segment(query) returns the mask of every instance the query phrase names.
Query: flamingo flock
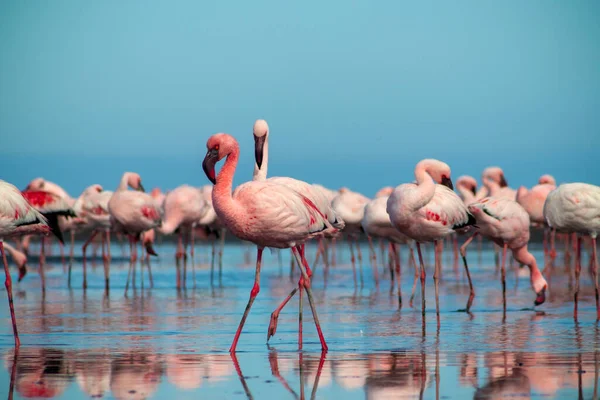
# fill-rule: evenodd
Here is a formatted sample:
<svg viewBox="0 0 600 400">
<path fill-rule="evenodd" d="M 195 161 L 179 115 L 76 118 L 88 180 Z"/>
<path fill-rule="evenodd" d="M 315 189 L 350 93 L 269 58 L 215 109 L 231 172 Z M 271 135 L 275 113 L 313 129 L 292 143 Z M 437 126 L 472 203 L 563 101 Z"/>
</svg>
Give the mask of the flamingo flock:
<svg viewBox="0 0 600 400">
<path fill-rule="evenodd" d="M 127 237 L 129 241 L 130 275 L 138 259 L 138 244 L 142 244 L 146 257 L 158 255 L 153 247 L 157 236 L 177 235 L 177 289 L 182 286 L 178 262 L 187 260 L 188 248 L 193 261 L 195 237 L 214 236 L 211 265 L 211 279 L 218 259 L 221 276 L 224 239 L 227 233 L 256 246 L 255 276 L 248 301 L 229 351 L 235 353 L 246 320 L 259 293 L 264 248 L 289 249 L 301 273 L 298 284 L 271 315 L 267 338 L 275 334 L 280 312 L 297 293 L 299 298 L 298 348 L 302 348 L 302 313 L 304 292 L 308 299 L 322 351 L 328 351 L 313 292 L 313 272 L 320 257 L 326 269 L 336 266 L 336 240 L 345 240 L 349 245 L 354 284 L 358 284 L 356 261 L 359 266 L 360 285 L 364 284 L 359 240 L 364 235 L 369 242 L 369 257 L 375 282 L 379 283 L 376 252 L 379 244 L 381 263 L 387 247 L 392 292 L 396 283 L 399 308 L 403 306 L 401 287 L 401 246 L 409 248 L 415 273 L 410 306 L 419 280 L 421 289 L 421 313 L 424 322 L 426 311 L 426 263 L 423 256 L 423 245 L 433 244 L 435 258 L 433 272 L 437 326 L 441 325 L 439 288 L 444 240 L 454 241 L 455 261 L 459 254 L 458 237 L 465 238 L 460 250 L 470 289 L 465 311 L 469 313 L 476 295 L 467 260 L 467 247 L 478 235 L 491 241 L 502 255 L 500 264 L 503 312 L 506 313 L 506 267 L 509 250 L 513 259 L 528 268 L 535 306 L 545 303 L 548 283 L 528 247 L 532 229 L 544 230 L 544 257 L 556 258 L 555 239 L 557 234 L 565 238 L 574 237 L 577 282 L 574 294 L 574 317 L 577 319 L 582 237 L 591 238 L 591 269 L 594 282 L 597 314 L 600 319 L 596 238 L 600 228 L 600 187 L 584 183 L 567 183 L 557 186 L 553 177 L 544 174 L 533 188 L 510 189 L 501 167 L 490 167 L 483 170 L 481 187 L 471 176 L 461 176 L 453 185 L 450 165 L 435 159 L 424 159 L 415 164 L 415 181 L 384 187 L 372 198 L 346 188 L 334 190 L 288 177 L 267 177 L 270 130 L 266 121 L 257 119 L 253 128 L 255 165 L 252 179 L 234 188 L 233 181 L 241 151 L 238 141 L 230 134 L 218 133 L 208 138 L 202 168 L 211 185 L 199 187 L 183 185 L 165 193 L 158 189 L 146 194 L 139 173 L 124 172 L 114 193 L 96 184 L 88 187 L 75 199 L 59 186 L 42 178 L 33 179 L 23 191 L 4 181 L 0 181 L 0 245 L 5 271 L 7 291 L 16 348 L 20 345 L 12 294 L 12 282 L 5 249 L 17 264 L 20 282 L 27 272 L 27 256 L 31 237 L 53 234 L 63 247 L 63 231 L 71 234 L 69 285 L 75 233 L 88 235 L 83 247 L 83 288 L 87 288 L 86 253 L 88 246 L 100 236 L 106 291 L 110 286 L 111 236 Z M 317 241 L 317 258 L 311 267 L 307 259 L 306 244 Z M 39 273 L 44 291 L 44 244 L 48 238 L 42 238 Z M 16 240 L 17 248 L 12 247 L 6 240 Z M 218 174 L 215 167 L 221 161 L 223 165 Z M 220 238 L 220 250 L 216 250 L 216 240 Z M 418 268 L 413 251 L 417 250 Z M 186 278 L 184 262 L 183 287 Z"/>
</svg>

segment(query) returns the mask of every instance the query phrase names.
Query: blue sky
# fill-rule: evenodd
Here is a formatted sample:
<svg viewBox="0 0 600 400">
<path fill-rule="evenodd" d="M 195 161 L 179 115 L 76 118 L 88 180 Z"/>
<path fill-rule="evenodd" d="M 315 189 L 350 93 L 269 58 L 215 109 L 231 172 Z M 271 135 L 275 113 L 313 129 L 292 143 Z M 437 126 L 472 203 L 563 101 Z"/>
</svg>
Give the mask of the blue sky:
<svg viewBox="0 0 600 400">
<path fill-rule="evenodd" d="M 412 181 L 414 164 L 424 157 L 440 158 L 451 165 L 454 177 L 466 173 L 479 177 L 484 166 L 501 165 L 511 186 L 532 185 L 542 173 L 553 173 L 559 181 L 583 181 L 600 184 L 595 154 L 600 146 L 600 2 L 494 1 L 424 2 L 335 0 L 326 2 L 238 1 L 17 2 L 0 0 L 0 177 L 21 187 L 38 175 L 62 184 L 73 196 L 93 182 L 114 189 L 123 170 L 139 171 L 146 187 L 172 188 L 183 183 L 198 185 L 209 183 L 200 168 L 207 137 L 222 130 L 239 139 L 243 153 L 236 180 L 240 184 L 252 175 L 252 126 L 255 119 L 266 118 L 271 128 L 269 175 L 285 175 L 334 187 L 346 186 L 372 196 L 379 187 Z"/>
</svg>

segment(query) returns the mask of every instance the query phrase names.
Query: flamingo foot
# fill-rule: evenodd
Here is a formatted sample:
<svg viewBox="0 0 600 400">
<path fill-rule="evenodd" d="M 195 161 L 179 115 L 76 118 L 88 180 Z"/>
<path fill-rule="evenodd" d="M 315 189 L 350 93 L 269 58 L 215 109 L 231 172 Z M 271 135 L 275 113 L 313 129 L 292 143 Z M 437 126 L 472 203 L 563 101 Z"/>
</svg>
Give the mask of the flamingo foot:
<svg viewBox="0 0 600 400">
<path fill-rule="evenodd" d="M 277 328 L 279 313 L 273 312 L 271 315 L 271 317 L 268 329 L 267 338 L 267 343 L 271 337 L 275 335 Z"/>
</svg>

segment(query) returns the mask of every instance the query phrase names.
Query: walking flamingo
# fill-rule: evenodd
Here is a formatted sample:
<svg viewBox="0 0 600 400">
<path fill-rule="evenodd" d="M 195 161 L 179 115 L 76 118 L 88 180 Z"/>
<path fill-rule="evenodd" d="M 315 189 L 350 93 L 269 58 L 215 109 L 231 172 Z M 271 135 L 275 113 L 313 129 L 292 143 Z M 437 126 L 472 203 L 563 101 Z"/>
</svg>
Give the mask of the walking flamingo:
<svg viewBox="0 0 600 400">
<path fill-rule="evenodd" d="M 319 239 L 326 234 L 333 234 L 344 227 L 344 222 L 333 209 L 329 200 L 321 189 L 314 186 L 303 181 L 288 177 L 272 177 L 267 179 L 268 167 L 268 161 L 269 127 L 265 120 L 260 119 L 255 122 L 253 129 L 253 134 L 255 142 L 255 162 L 253 174 L 253 181 L 268 181 L 269 183 L 280 184 L 305 196 L 328 221 L 330 227 L 324 230 L 318 235 Z M 281 311 L 299 289 L 301 299 L 302 295 L 303 277 L 301 277 L 298 285 L 271 315 L 271 321 L 268 330 L 267 340 L 276 333 L 278 317 Z M 302 303 L 300 300 L 300 321 L 302 320 Z M 302 245 L 300 253 L 304 258 L 304 248 Z M 309 267 L 307 270 L 308 276 L 311 277 L 312 273 Z M 300 322 L 299 327 L 300 332 L 299 337 L 301 338 L 302 326 Z M 299 347 L 303 346 L 300 338 Z"/>
<path fill-rule="evenodd" d="M 310 280 L 305 267 L 307 263 L 300 253 L 300 247 L 304 242 L 331 227 L 326 218 L 307 197 L 285 186 L 265 181 L 253 181 L 242 184 L 232 193 L 232 184 L 239 157 L 239 146 L 237 141 L 229 134 L 219 133 L 210 137 L 207 142 L 207 153 L 203 162 L 203 169 L 209 180 L 215 185 L 212 194 L 214 209 L 219 217 L 232 233 L 240 239 L 252 242 L 258 246 L 255 279 L 248 303 L 229 351 L 234 353 L 247 316 L 256 297 L 260 290 L 260 276 L 262 253 L 265 247 L 278 248 L 291 248 L 301 270 L 304 279 L 303 283 L 306 290 L 323 352 L 328 349 L 321 329 L 310 286 Z M 215 175 L 215 164 L 224 158 L 226 160 L 218 175 Z"/>
<path fill-rule="evenodd" d="M 536 294 L 535 305 L 540 305 L 544 303 L 547 283 L 542 274 L 539 270 L 534 256 L 528 251 L 527 247 L 530 237 L 530 220 L 526 210 L 515 201 L 505 198 L 487 197 L 469 205 L 468 210 L 476 218 L 476 224 L 479 229 L 461 246 L 461 253 L 466 272 L 469 278 L 470 294 L 466 309 L 468 313 L 475 295 L 468 270 L 466 258 L 466 248 L 476 235 L 481 234 L 503 248 L 501 271 L 503 298 L 503 311 L 506 312 L 506 291 L 505 270 L 507 250 L 511 250 L 514 258 L 519 262 L 529 267 L 531 286 Z"/>
<path fill-rule="evenodd" d="M 131 252 L 130 259 L 132 266 L 137 259 L 137 242 L 141 233 L 147 230 L 160 226 L 161 220 L 160 209 L 152 197 L 144 191 L 139 174 L 130 172 L 125 172 L 121 179 L 120 183 L 116 190 L 111 197 L 108 203 L 111 225 L 115 231 L 127 234 L 129 236 Z M 156 255 L 153 249 L 147 249 L 151 255 Z M 127 191 L 128 186 L 136 191 Z"/>
<path fill-rule="evenodd" d="M 9 237 L 31 234 L 48 234 L 50 230 L 45 217 L 32 206 L 15 186 L 0 179 L 0 251 L 4 265 L 5 277 L 5 285 L 7 292 L 15 342 L 15 348 L 19 347 L 20 343 L 14 309 L 12 293 L 12 281 L 6 256 L 4 249 L 4 240 Z"/>
<path fill-rule="evenodd" d="M 403 184 L 395 188 L 387 201 L 387 211 L 394 226 L 402 233 L 416 241 L 420 265 L 421 278 L 422 312 L 423 318 L 425 314 L 425 270 L 420 244 L 433 241 L 436 248 L 439 241 L 457 230 L 463 229 L 475 223 L 475 219 L 467 210 L 466 206 L 453 190 L 450 167 L 446 163 L 433 159 L 425 159 L 416 164 L 415 171 L 416 183 Z M 438 326 L 440 325 L 439 312 L 439 285 L 438 276 L 440 267 L 439 252 L 435 250 L 435 269 L 434 278 L 436 297 L 436 313 Z"/>
<path fill-rule="evenodd" d="M 598 281 L 598 265 L 596 245 L 596 238 L 600 230 L 600 186 L 583 183 L 562 184 L 556 189 L 548 194 L 543 211 L 544 218 L 550 227 L 558 232 L 567 233 L 576 233 L 576 268 L 575 272 L 576 282 L 574 297 L 574 318 L 577 319 L 578 313 L 578 306 L 579 284 L 581 269 L 581 244 L 582 238 L 578 235 L 589 235 L 592 240 L 592 275 L 594 282 L 597 313 L 597 319 L 600 320 L 600 301 Z"/>
</svg>

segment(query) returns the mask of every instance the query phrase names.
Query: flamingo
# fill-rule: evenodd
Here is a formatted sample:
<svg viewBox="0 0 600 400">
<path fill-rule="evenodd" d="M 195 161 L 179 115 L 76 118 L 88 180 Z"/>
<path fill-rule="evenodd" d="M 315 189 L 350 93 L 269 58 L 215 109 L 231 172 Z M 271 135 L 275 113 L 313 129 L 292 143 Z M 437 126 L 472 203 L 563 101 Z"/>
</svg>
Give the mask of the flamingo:
<svg viewBox="0 0 600 400">
<path fill-rule="evenodd" d="M 255 144 L 255 162 L 253 174 L 253 181 L 260 182 L 264 181 L 285 186 L 305 196 L 328 221 L 329 227 L 323 231 L 318 235 L 319 239 L 326 234 L 334 234 L 340 229 L 344 228 L 344 222 L 333 209 L 329 200 L 321 189 L 314 186 L 303 181 L 288 177 L 272 177 L 267 180 L 268 164 L 268 160 L 269 128 L 267 123 L 264 119 L 260 119 L 254 122 L 253 133 Z M 272 314 L 268 332 L 267 340 L 275 334 L 276 330 L 278 317 L 281 311 L 299 289 L 301 299 L 303 282 L 301 277 L 297 289 L 296 287 Z M 300 335 L 299 346 L 302 346 L 301 334 L 302 330 L 301 321 L 299 324 Z M 302 319 L 302 303 L 300 300 L 300 322 Z M 311 277 L 312 273 L 309 267 L 307 270 L 308 276 Z M 300 252 L 303 257 L 304 251 L 303 245 Z"/>
<path fill-rule="evenodd" d="M 63 199 L 69 207 L 73 207 L 76 200 L 69 195 L 62 187 L 57 184 L 39 177 L 30 181 L 24 191 L 43 191 L 51 193 Z M 60 228 L 62 232 L 69 231 L 72 229 L 77 229 L 76 225 L 77 223 L 76 219 L 72 218 L 68 219 L 63 217 L 58 218 Z M 62 261 L 64 265 L 64 247 L 63 243 L 59 241 Z M 26 253 L 29 245 L 29 240 L 25 240 L 24 242 Z M 70 251 L 73 252 L 73 245 L 72 243 Z"/>
<path fill-rule="evenodd" d="M 421 279 L 422 311 L 423 319 L 425 315 L 425 271 L 420 244 L 433 241 L 436 248 L 439 241 L 456 231 L 465 229 L 475 223 L 474 217 L 470 214 L 462 201 L 453 190 L 450 167 L 446 163 L 433 159 L 423 159 L 416 165 L 415 170 L 416 183 L 403 184 L 395 188 L 388 200 L 386 209 L 395 228 L 416 242 L 420 265 Z M 438 328 L 440 324 L 439 315 L 439 287 L 438 276 L 440 267 L 439 252 L 435 251 L 435 269 L 434 278 L 436 297 L 436 312 Z"/>
<path fill-rule="evenodd" d="M 137 248 L 136 244 L 141 233 L 147 230 L 160 226 L 161 222 L 161 218 L 160 209 L 152 197 L 144 191 L 139 174 L 131 172 L 125 172 L 122 177 L 119 185 L 111 197 L 108 203 L 111 225 L 115 231 L 124 233 L 129 236 L 131 252 L 130 259 L 132 266 L 137 259 Z M 151 255 L 157 255 L 153 249 L 147 249 Z M 128 186 L 136 191 L 127 191 Z"/>
<path fill-rule="evenodd" d="M 547 235 L 548 231 L 545 228 L 547 226 L 543 216 L 543 210 L 544 204 L 549 193 L 556 188 L 556 180 L 550 175 L 542 175 L 538 181 L 538 185 L 534 186 L 529 190 L 524 186 L 519 187 L 517 191 L 516 200 L 527 212 L 529 215 L 532 227 L 539 228 L 544 228 L 544 251 L 546 256 L 548 252 L 547 245 Z M 550 255 L 553 260 L 556 256 L 554 248 L 554 233 L 552 239 L 552 251 Z"/>
<path fill-rule="evenodd" d="M 387 187 L 382 189 L 376 194 L 376 198 L 365 205 L 363 218 L 361 224 L 368 238 L 372 259 L 375 260 L 375 250 L 372 243 L 372 238 L 382 238 L 389 241 L 390 251 L 393 256 L 395 262 L 399 307 L 402 307 L 401 282 L 401 277 L 400 256 L 396 248 L 395 244 L 407 244 L 414 260 L 412 245 L 412 240 L 394 228 L 386 211 L 388 198 L 393 191 L 393 187 Z M 377 278 L 377 268 L 375 264 L 374 270 Z M 392 276 L 392 286 L 393 284 L 393 274 Z"/>
<path fill-rule="evenodd" d="M 576 268 L 575 272 L 576 282 L 574 297 L 574 318 L 577 319 L 578 309 L 579 282 L 581 270 L 581 235 L 589 235 L 592 240 L 592 255 L 593 261 L 592 272 L 595 288 L 595 295 L 597 311 L 597 319 L 600 320 L 600 301 L 598 281 L 598 264 L 596 246 L 596 238 L 600 230 L 600 186 L 583 183 L 562 184 L 548 194 L 543 210 L 543 215 L 549 227 L 558 232 L 579 234 L 576 238 Z"/>
<path fill-rule="evenodd" d="M 510 249 L 515 259 L 519 262 L 529 267 L 531 287 L 536 294 L 535 305 L 540 305 L 544 303 L 547 283 L 542 274 L 539 270 L 534 256 L 529 252 L 527 247 L 530 237 L 530 220 L 527 211 L 515 201 L 505 198 L 488 197 L 468 205 L 468 210 L 476 218 L 476 224 L 479 229 L 460 247 L 464 265 L 468 275 L 468 267 L 466 259 L 466 248 L 476 235 L 481 234 L 503 248 L 503 252 L 501 268 L 501 273 L 503 296 L 503 309 L 506 313 L 506 294 L 505 269 L 507 250 Z M 470 310 L 475 294 L 469 277 L 470 287 L 470 294 L 465 311 Z"/>
<path fill-rule="evenodd" d="M 475 201 L 476 201 L 477 191 L 477 181 L 472 176 L 464 175 L 459 177 L 456 181 L 456 188 L 460 195 L 464 203 L 467 205 Z"/>
<path fill-rule="evenodd" d="M 208 178 L 214 185 L 212 196 L 214 209 L 221 220 L 234 235 L 241 239 L 254 243 L 258 249 L 254 284 L 250 294 L 249 300 L 230 349 L 230 353 L 235 353 L 238 341 L 246 319 L 253 303 L 260 290 L 260 276 L 262 253 L 265 247 L 278 248 L 291 248 L 301 270 L 304 279 L 303 283 L 307 293 L 317 331 L 323 351 L 327 351 L 327 346 L 320 325 L 313 299 L 309 276 L 305 267 L 306 260 L 301 257 L 300 248 L 307 240 L 318 235 L 323 231 L 332 228 L 327 219 L 307 197 L 285 186 L 265 181 L 251 181 L 238 186 L 232 195 L 232 184 L 239 157 L 239 144 L 233 137 L 224 133 L 219 133 L 210 137 L 207 142 L 207 153 L 203 162 L 203 169 Z M 218 175 L 215 177 L 215 164 L 224 158 L 226 160 Z"/>
<path fill-rule="evenodd" d="M 176 262 L 183 258 L 187 258 L 186 252 L 188 241 L 191 245 L 191 257 L 194 261 L 194 226 L 202 217 L 206 212 L 208 207 L 206 202 L 200 189 L 187 185 L 182 185 L 167 193 L 164 202 L 164 215 L 163 222 L 159 230 L 163 235 L 169 235 L 178 230 L 178 245 L 176 255 Z M 178 265 L 177 272 L 177 288 L 181 287 L 179 269 Z M 185 262 L 184 264 L 184 287 L 186 281 Z M 185 247 L 183 243 L 183 235 L 186 235 Z"/>
<path fill-rule="evenodd" d="M 482 174 L 482 181 L 487 189 L 487 193 L 483 197 L 493 196 L 497 198 L 505 198 L 515 200 L 516 198 L 516 191 L 508 186 L 503 170 L 499 167 L 487 167 Z M 476 198 L 480 199 L 481 194 Z"/>
<path fill-rule="evenodd" d="M 12 294 L 12 281 L 6 256 L 4 249 L 4 240 L 9 237 L 33 234 L 43 234 L 47 235 L 50 231 L 46 218 L 32 206 L 17 188 L 13 185 L 0 179 L 0 251 L 4 265 L 5 277 L 5 285 L 7 292 L 15 342 L 15 348 L 20 347 Z"/>
<path fill-rule="evenodd" d="M 103 187 L 98 184 L 88 186 L 75 201 L 71 207 L 77 216 L 76 218 L 71 218 L 67 220 L 60 218 L 59 225 L 62 232 L 69 231 L 71 240 L 70 247 L 69 269 L 72 266 L 74 254 L 74 244 L 76 231 L 87 230 L 88 228 L 88 220 L 83 216 L 84 212 L 82 208 L 85 199 L 89 196 L 103 191 Z"/>
<path fill-rule="evenodd" d="M 200 188 L 203 198 L 206 203 L 206 208 L 205 212 L 201 218 L 197 223 L 197 226 L 204 228 L 206 233 L 216 232 L 216 238 L 220 241 L 218 253 L 219 263 L 219 279 L 222 275 L 222 259 L 225 241 L 226 229 L 220 221 L 214 209 L 212 201 L 212 195 L 213 185 L 205 185 Z M 215 240 L 212 241 L 211 271 L 211 282 L 214 275 L 215 259 Z"/>
<path fill-rule="evenodd" d="M 86 242 L 82 245 L 83 265 L 83 288 L 87 289 L 86 255 L 86 251 L 88 246 L 99 233 L 102 239 L 102 254 L 104 266 L 105 280 L 105 289 L 109 290 L 109 264 L 111 259 L 110 250 L 110 238 L 111 222 L 108 204 L 115 192 L 109 191 L 105 191 L 98 185 L 92 185 L 76 203 L 76 206 L 80 201 L 81 214 L 87 222 L 86 226 L 92 230 L 92 233 Z"/>
<path fill-rule="evenodd" d="M 354 251 L 353 246 L 353 241 L 357 246 L 359 266 L 361 270 L 361 286 L 362 284 L 362 256 L 358 240 L 358 237 L 362 228 L 361 223 L 364 216 L 364 207 L 372 200 L 358 192 L 354 192 L 346 188 L 342 188 L 337 196 L 333 200 L 331 204 L 333 209 L 341 218 L 345 223 L 345 227 L 342 232 L 346 234 L 351 253 L 351 260 L 353 271 L 354 284 L 356 285 L 356 271 Z"/>
<path fill-rule="evenodd" d="M 45 217 L 52 233 L 54 234 L 61 244 L 65 242 L 58 222 L 59 217 L 77 217 L 74 212 L 64 199 L 52 193 L 41 190 L 27 190 L 22 192 L 23 197 L 38 211 Z M 41 240 L 40 264 L 39 269 L 42 285 L 42 291 L 45 292 L 45 276 L 44 265 L 45 261 L 44 240 Z"/>
</svg>

